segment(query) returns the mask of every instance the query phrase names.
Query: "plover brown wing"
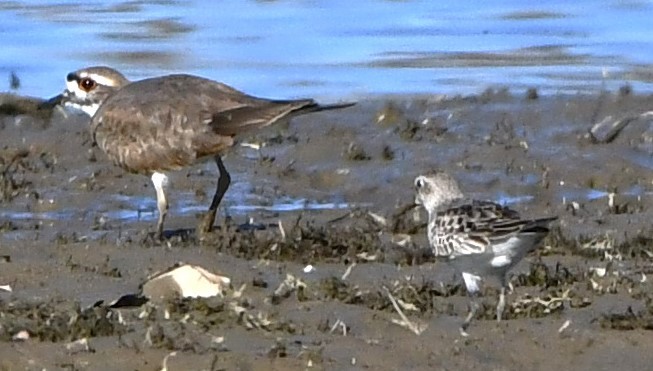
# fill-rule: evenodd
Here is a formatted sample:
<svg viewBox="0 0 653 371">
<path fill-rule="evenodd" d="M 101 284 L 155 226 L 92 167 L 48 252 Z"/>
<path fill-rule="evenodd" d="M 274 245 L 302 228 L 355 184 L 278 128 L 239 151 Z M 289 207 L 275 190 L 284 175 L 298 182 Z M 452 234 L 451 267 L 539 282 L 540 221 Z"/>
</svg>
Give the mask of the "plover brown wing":
<svg viewBox="0 0 653 371">
<path fill-rule="evenodd" d="M 497 320 L 500 320 L 505 306 L 505 292 L 507 285 L 506 277 L 508 270 L 520 261 L 526 254 L 534 249 L 549 232 L 548 225 L 557 218 L 553 217 L 537 219 L 522 219 L 517 211 L 490 201 L 465 200 L 455 180 L 446 173 L 437 172 L 432 174 L 419 176 L 415 180 L 416 194 L 416 202 L 423 205 L 427 209 L 429 220 L 427 232 L 430 246 L 436 256 L 447 257 L 449 261 L 462 275 L 468 292 L 472 299 L 469 313 L 462 327 L 463 334 L 475 314 L 478 306 L 473 298 L 479 291 L 482 278 L 489 276 L 496 278 L 502 284 L 497 309 Z"/>
<path fill-rule="evenodd" d="M 227 85 L 204 78 L 185 74 L 163 76 L 132 82 L 128 80 L 119 72 L 108 67 L 91 67 L 68 73 L 65 92 L 49 102 L 57 102 L 80 109 L 91 116 L 91 128 L 94 140 L 114 163 L 129 171 L 151 176 L 156 191 L 159 216 L 156 232 L 158 238 L 162 238 L 164 221 L 168 210 L 168 203 L 165 191 L 168 181 L 165 172 L 189 166 L 205 158 L 212 157 L 218 166 L 219 176 L 217 187 L 208 211 L 197 229 L 200 235 L 211 231 L 218 206 L 230 183 L 230 176 L 220 158 L 235 142 L 235 136 L 249 130 L 270 125 L 294 116 L 311 112 L 349 107 L 355 103 L 320 105 L 310 99 L 281 101 L 259 98 L 246 94 Z"/>
</svg>

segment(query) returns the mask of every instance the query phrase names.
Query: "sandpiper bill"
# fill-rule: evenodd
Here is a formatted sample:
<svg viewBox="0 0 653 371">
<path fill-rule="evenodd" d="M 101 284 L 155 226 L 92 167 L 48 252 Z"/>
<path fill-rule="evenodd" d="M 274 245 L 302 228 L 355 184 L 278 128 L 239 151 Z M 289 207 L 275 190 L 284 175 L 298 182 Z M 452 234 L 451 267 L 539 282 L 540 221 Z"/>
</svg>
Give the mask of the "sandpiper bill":
<svg viewBox="0 0 653 371">
<path fill-rule="evenodd" d="M 436 171 L 428 174 L 417 176 L 414 182 L 416 193 L 416 203 L 423 205 L 429 216 L 427 229 L 428 241 L 435 256 L 446 257 L 462 276 L 468 293 L 471 299 L 469 311 L 460 331 L 464 335 L 478 308 L 475 298 L 479 292 L 482 279 L 489 276 L 498 280 L 501 286 L 497 308 L 497 321 L 500 321 L 505 307 L 505 294 L 507 286 L 507 272 L 539 244 L 549 231 L 548 224 L 558 218 L 552 217 L 537 219 L 521 219 L 518 212 L 493 202 L 466 199 L 454 178 L 445 172 Z"/>
<path fill-rule="evenodd" d="M 165 192 L 168 182 L 167 172 L 180 169 L 207 158 L 213 158 L 219 170 L 219 177 L 216 190 L 209 208 L 197 228 L 198 234 L 203 235 L 211 231 L 219 204 L 230 184 L 230 176 L 223 163 L 221 158 L 235 142 L 235 136 L 249 130 L 264 127 L 294 116 L 311 112 L 349 107 L 354 103 L 320 105 L 311 99 L 293 100 L 269 100 L 248 95 L 227 85 L 200 77 L 183 74 L 169 75 L 130 82 L 123 74 L 109 67 L 100 66 L 81 69 L 67 75 L 66 90 L 51 101 L 82 110 L 91 117 L 91 130 L 95 142 L 115 164 L 130 172 L 144 174 L 150 176 L 156 192 L 159 215 L 155 235 L 157 239 L 162 238 L 164 222 L 168 208 L 168 200 Z"/>
</svg>

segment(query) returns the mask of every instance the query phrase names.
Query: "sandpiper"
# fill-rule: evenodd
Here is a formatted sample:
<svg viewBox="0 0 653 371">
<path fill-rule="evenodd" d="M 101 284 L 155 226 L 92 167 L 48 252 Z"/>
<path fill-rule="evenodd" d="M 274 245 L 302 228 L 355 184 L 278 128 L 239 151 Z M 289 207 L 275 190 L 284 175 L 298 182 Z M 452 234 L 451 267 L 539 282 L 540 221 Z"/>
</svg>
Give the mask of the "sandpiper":
<svg viewBox="0 0 653 371">
<path fill-rule="evenodd" d="M 500 321 L 505 307 L 505 294 L 507 286 L 507 272 L 539 244 L 549 231 L 548 225 L 558 217 L 551 217 L 536 219 L 521 219 L 518 212 L 493 202 L 466 199 L 454 178 L 443 172 L 436 171 L 425 175 L 417 176 L 414 182 L 416 190 L 416 203 L 424 206 L 429 216 L 427 231 L 430 247 L 436 256 L 445 257 L 461 274 L 471 300 L 469 312 L 461 328 L 461 333 L 466 336 L 466 331 L 478 308 L 475 298 L 479 290 L 483 277 L 492 277 L 497 279 L 501 286 L 497 308 L 497 321 Z"/>
<path fill-rule="evenodd" d="M 235 143 L 235 136 L 248 130 L 264 127 L 299 114 L 348 107 L 355 103 L 320 105 L 311 99 L 293 100 L 269 100 L 248 95 L 227 85 L 204 78 L 183 74 L 168 75 L 131 82 L 123 74 L 109 67 L 97 66 L 78 70 L 67 75 L 66 91 L 51 100 L 83 111 L 91 117 L 91 130 L 95 142 L 115 164 L 130 172 L 144 174 L 150 176 L 156 192 L 159 215 L 155 235 L 159 240 L 163 235 L 163 227 L 168 208 L 168 202 L 165 192 L 168 181 L 167 172 L 183 168 L 211 156 L 219 169 L 217 188 L 207 213 L 202 219 L 197 231 L 201 235 L 211 231 L 219 204 L 230 184 L 230 176 L 220 157 Z"/>
</svg>

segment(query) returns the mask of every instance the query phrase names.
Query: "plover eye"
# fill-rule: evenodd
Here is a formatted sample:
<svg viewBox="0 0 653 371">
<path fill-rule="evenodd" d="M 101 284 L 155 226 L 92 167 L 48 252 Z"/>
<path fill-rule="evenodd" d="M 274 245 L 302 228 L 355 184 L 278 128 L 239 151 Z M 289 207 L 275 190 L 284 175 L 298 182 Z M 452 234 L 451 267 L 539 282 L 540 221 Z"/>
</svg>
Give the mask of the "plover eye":
<svg viewBox="0 0 653 371">
<path fill-rule="evenodd" d="M 84 78 L 80 80 L 78 84 L 81 89 L 87 92 L 91 90 L 96 87 L 96 82 L 93 80 L 89 78 Z"/>
<path fill-rule="evenodd" d="M 423 179 L 421 178 L 423 177 L 419 177 L 415 179 L 415 187 L 418 189 L 423 188 L 425 184 Z"/>
</svg>

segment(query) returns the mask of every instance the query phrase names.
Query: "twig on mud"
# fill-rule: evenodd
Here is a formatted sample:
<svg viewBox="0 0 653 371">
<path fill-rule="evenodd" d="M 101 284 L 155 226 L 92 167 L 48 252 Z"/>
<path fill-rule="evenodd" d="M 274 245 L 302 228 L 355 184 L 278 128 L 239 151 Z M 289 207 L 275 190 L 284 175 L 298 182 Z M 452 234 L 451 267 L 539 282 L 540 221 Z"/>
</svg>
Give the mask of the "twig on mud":
<svg viewBox="0 0 653 371">
<path fill-rule="evenodd" d="M 357 264 L 358 263 L 354 262 L 348 266 L 346 270 L 341 277 L 341 280 L 346 280 L 351 273 L 353 269 Z"/>
<path fill-rule="evenodd" d="M 343 220 L 347 218 L 352 216 L 354 213 L 354 211 L 350 211 L 345 214 L 335 218 L 327 221 L 326 224 L 332 224 Z"/>
<path fill-rule="evenodd" d="M 284 242 L 285 242 L 286 238 L 286 233 L 281 220 L 279 220 L 278 223 L 279 230 L 281 235 L 281 241 Z"/>
<path fill-rule="evenodd" d="M 90 347 L 89 342 L 87 337 L 81 339 L 67 343 L 65 346 L 66 349 L 69 354 L 74 354 L 82 352 L 93 352 L 94 350 Z"/>
<path fill-rule="evenodd" d="M 306 284 L 301 280 L 290 274 L 287 274 L 285 279 L 274 292 L 274 296 L 284 297 L 299 288 L 306 288 Z"/>
<path fill-rule="evenodd" d="M 267 313 L 259 312 L 255 315 L 248 313 L 247 309 L 241 306 L 234 303 L 230 303 L 230 308 L 241 318 L 244 325 L 247 329 L 258 329 L 269 330 L 270 325 L 274 322 L 269 318 L 269 316 Z"/>
<path fill-rule="evenodd" d="M 389 298 L 392 303 L 395 310 L 397 311 L 401 318 L 401 320 L 393 319 L 391 320 L 392 322 L 408 329 L 415 334 L 419 336 L 429 326 L 425 325 L 421 325 L 411 322 L 405 315 L 394 297 L 387 288 L 388 287 L 383 287 L 386 294 Z"/>
<path fill-rule="evenodd" d="M 234 299 L 239 299 L 242 297 L 243 293 L 247 286 L 246 284 L 242 284 L 238 289 L 233 290 L 231 297 Z"/>
<path fill-rule="evenodd" d="M 264 145 L 260 143 L 248 142 L 243 142 L 239 144 L 243 147 L 250 148 L 259 151 L 263 146 Z"/>
<path fill-rule="evenodd" d="M 347 326 L 342 320 L 338 319 L 333 325 L 331 328 L 329 333 L 332 333 L 339 328 L 341 328 L 343 336 L 347 336 Z"/>
<path fill-rule="evenodd" d="M 597 236 L 582 244 L 580 247 L 583 250 L 602 251 L 609 250 L 613 250 L 615 245 L 615 241 L 613 237 L 607 233 L 601 236 Z"/>
<path fill-rule="evenodd" d="M 571 323 L 571 320 L 567 319 L 558 330 L 558 333 L 561 334 L 562 334 L 563 331 L 568 328 Z"/>
<path fill-rule="evenodd" d="M 391 242 L 401 247 L 405 247 L 412 243 L 412 239 L 411 235 L 407 234 L 403 234 L 397 233 L 391 236 Z"/>
<path fill-rule="evenodd" d="M 567 289 L 562 292 L 560 296 L 550 296 L 549 299 L 543 299 L 540 297 L 535 297 L 533 298 L 529 297 L 517 299 L 512 305 L 515 313 L 521 312 L 524 307 L 529 304 L 536 304 L 540 305 L 545 308 L 544 311 L 545 313 L 549 313 L 553 310 L 563 305 L 564 301 L 571 301 L 569 294 L 571 291 L 571 289 Z"/>
<path fill-rule="evenodd" d="M 148 347 L 152 347 L 153 345 L 152 337 L 151 335 L 153 328 L 152 326 L 149 326 L 146 331 L 146 333 L 142 344 Z"/>
<path fill-rule="evenodd" d="M 388 224 L 387 219 L 377 214 L 370 211 L 367 212 L 367 213 L 376 224 L 382 227 L 387 227 Z"/>
<path fill-rule="evenodd" d="M 297 229 L 300 223 L 303 216 L 303 213 L 300 213 L 297 217 L 297 218 L 294 224 L 290 230 L 291 234 Z"/>
<path fill-rule="evenodd" d="M 165 356 L 162 362 L 162 366 L 161 371 L 168 371 L 167 364 L 169 358 L 173 356 L 176 356 L 177 352 L 175 351 L 174 351 Z"/>
<path fill-rule="evenodd" d="M 378 258 L 377 255 L 373 255 L 366 252 L 362 252 L 355 255 L 359 259 L 369 262 L 374 261 Z"/>
</svg>

